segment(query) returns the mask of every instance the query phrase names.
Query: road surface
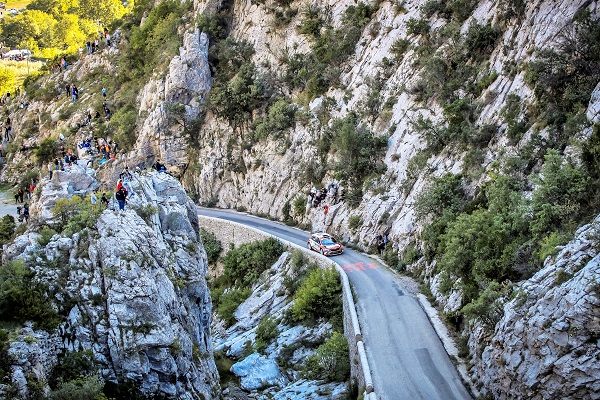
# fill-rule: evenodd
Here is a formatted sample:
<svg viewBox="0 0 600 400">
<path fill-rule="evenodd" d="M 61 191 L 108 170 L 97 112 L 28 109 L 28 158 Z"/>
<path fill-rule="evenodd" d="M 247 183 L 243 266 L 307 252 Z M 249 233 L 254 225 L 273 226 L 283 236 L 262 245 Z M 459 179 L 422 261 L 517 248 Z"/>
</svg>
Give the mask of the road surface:
<svg viewBox="0 0 600 400">
<path fill-rule="evenodd" d="M 357 310 L 377 398 L 384 400 L 401 400 L 472 399 L 464 387 L 455 368 L 416 297 L 407 294 L 393 273 L 363 254 L 346 248 L 344 254 L 330 258 L 345 270 L 356 294 Z M 310 233 L 283 224 L 228 210 L 223 210 L 199 208 L 199 215 L 219 218 L 244 224 L 266 232 L 288 241 L 305 247 Z"/>
</svg>

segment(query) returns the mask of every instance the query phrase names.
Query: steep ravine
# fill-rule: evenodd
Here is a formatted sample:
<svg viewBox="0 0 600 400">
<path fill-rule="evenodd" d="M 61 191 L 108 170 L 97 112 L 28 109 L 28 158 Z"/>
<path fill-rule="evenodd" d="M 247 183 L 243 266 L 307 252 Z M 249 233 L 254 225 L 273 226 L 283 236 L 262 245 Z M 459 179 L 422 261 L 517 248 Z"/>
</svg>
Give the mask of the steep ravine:
<svg viewBox="0 0 600 400">
<path fill-rule="evenodd" d="M 440 274 L 439 258 L 424 257 L 424 228 L 442 217 L 423 217 L 414 209 L 420 194 L 437 178 L 451 174 L 462 177 L 461 186 L 471 210 L 485 207 L 484 191 L 500 172 L 512 164 L 512 175 L 523 179 L 519 191 L 528 200 L 543 183 L 544 144 L 559 137 L 558 149 L 566 164 L 582 165 L 581 154 L 600 121 L 600 86 L 582 102 L 583 109 L 570 114 L 557 133 L 556 126 L 539 117 L 548 106 L 540 102 L 543 96 L 532 83 L 532 62 L 541 57 L 543 49 L 560 49 L 576 18 L 587 12 L 597 22 L 599 2 L 591 0 L 424 1 L 420 0 L 374 2 L 368 12 L 353 14 L 360 36 L 349 55 L 329 63 L 320 75 L 329 79 L 327 87 L 314 89 L 299 67 L 288 75 L 293 55 L 311 53 L 327 29 L 311 30 L 306 22 L 318 12 L 332 28 L 345 27 L 346 11 L 359 3 L 343 0 L 315 4 L 305 1 L 195 1 L 179 29 L 183 46 L 166 68 L 157 69 L 135 98 L 137 118 L 131 129 L 136 135 L 133 150 L 100 168 L 98 174 L 111 182 L 124 165 L 162 161 L 199 203 L 238 209 L 332 232 L 363 249 L 371 248 L 378 232 L 387 231 L 393 253 L 408 261 L 400 265 L 422 280 L 465 339 L 464 355 L 483 394 L 499 398 L 598 398 L 600 374 L 594 361 L 598 356 L 598 272 L 595 224 L 585 226 L 573 237 L 551 242 L 553 232 L 546 232 L 550 249 L 561 243 L 560 252 L 548 251 L 542 266 L 541 253 L 531 256 L 531 248 L 518 249 L 535 261 L 517 282 L 498 280 L 503 296 L 491 299 L 492 318 L 465 322 L 461 310 L 466 297 L 461 278 Z M 347 200 L 324 207 L 305 207 L 311 183 L 325 187 L 340 176 L 339 160 L 350 161 L 333 136 L 336 120 L 350 121 L 387 142 L 381 158 L 387 171 L 365 176 L 361 184 L 363 194 L 354 205 Z M 238 116 L 223 113 L 213 95 L 224 88 L 228 69 L 236 73 L 236 60 L 219 63 L 209 48 L 226 36 L 238 42 L 249 41 L 254 51 L 241 61 L 252 61 L 257 69 L 251 79 L 262 78 L 270 97 L 254 108 L 242 107 Z M 82 116 L 64 111 L 73 107 L 65 101 L 33 99 L 26 112 L 13 107 L 16 136 L 29 146 L 74 125 Z M 43 84 L 60 91 L 64 82 L 80 79 L 90 84 L 82 90 L 81 104 L 94 104 L 94 82 L 84 80 L 101 69 L 114 80 L 123 46 L 85 58 L 63 73 L 42 78 Z M 275 126 L 268 135 L 254 135 L 274 101 L 283 98 L 296 109 L 293 122 Z M 210 43 L 210 32 L 201 33 L 193 24 L 202 14 L 225 21 L 225 35 Z M 447 83 L 445 66 L 435 62 L 459 52 L 465 45 L 470 49 L 460 65 L 470 76 L 456 75 Z M 15 152 L 1 177 L 12 181 L 30 161 L 27 153 Z M 478 134 L 466 139 L 434 139 L 457 119 L 461 136 L 465 127 Z M 578 208 L 568 203 L 559 218 L 567 221 Z M 298 74 L 308 82 L 290 84 Z M 577 224 L 588 223 L 593 216 L 577 220 Z M 467 35 L 480 47 L 464 42 Z M 308 66 L 312 59 L 301 59 L 300 65 Z M 343 194 L 351 193 L 342 181 Z"/>
</svg>

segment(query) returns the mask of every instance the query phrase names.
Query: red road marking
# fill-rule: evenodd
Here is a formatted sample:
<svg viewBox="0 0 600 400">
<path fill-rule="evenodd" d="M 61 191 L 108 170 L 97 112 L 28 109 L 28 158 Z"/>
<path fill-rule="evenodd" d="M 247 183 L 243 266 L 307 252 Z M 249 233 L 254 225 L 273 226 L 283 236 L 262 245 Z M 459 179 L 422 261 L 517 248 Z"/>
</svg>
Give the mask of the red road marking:
<svg viewBox="0 0 600 400">
<path fill-rule="evenodd" d="M 348 273 L 364 271 L 368 269 L 376 269 L 380 268 L 380 266 L 373 262 L 367 264 L 363 262 L 355 262 L 357 263 L 349 264 L 340 267 L 344 270 L 344 271 Z"/>
</svg>

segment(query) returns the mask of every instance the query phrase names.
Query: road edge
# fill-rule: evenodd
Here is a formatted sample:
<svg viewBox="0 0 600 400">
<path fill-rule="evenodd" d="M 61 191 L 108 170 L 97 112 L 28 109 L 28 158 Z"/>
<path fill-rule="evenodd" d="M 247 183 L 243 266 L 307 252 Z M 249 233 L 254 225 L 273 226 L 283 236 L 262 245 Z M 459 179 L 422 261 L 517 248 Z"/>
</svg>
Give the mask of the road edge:
<svg viewBox="0 0 600 400">
<path fill-rule="evenodd" d="M 334 265 L 342 283 L 342 287 L 343 295 L 348 306 L 354 334 L 354 338 L 357 348 L 362 371 L 365 383 L 365 391 L 364 400 L 377 400 L 372 378 L 371 371 L 366 353 L 354 300 L 349 280 L 345 272 L 337 262 L 322 255 L 309 250 L 304 247 L 288 241 L 256 228 L 233 221 L 198 214 L 199 219 L 217 220 L 222 223 L 233 224 L 243 228 L 254 232 L 259 235 L 276 239 L 290 247 L 301 251 L 309 256 L 317 259 L 323 264 Z"/>
</svg>

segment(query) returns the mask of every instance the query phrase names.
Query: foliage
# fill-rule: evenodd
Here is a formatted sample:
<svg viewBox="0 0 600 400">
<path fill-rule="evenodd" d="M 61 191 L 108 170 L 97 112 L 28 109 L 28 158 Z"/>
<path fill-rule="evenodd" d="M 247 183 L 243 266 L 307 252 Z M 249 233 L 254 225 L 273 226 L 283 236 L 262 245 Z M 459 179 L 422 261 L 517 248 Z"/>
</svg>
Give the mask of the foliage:
<svg viewBox="0 0 600 400">
<path fill-rule="evenodd" d="M 299 24 L 296 28 L 298 33 L 311 36 L 316 37 L 320 34 L 321 28 L 323 28 L 326 22 L 323 16 L 324 14 L 322 9 L 315 5 L 309 5 L 302 10 L 301 15 L 301 20 Z"/>
<path fill-rule="evenodd" d="M 485 25 L 480 25 L 476 23 L 472 23 L 466 33 L 464 41 L 465 46 L 468 53 L 473 55 L 478 58 L 482 58 L 491 53 L 496 46 L 496 44 L 502 33 L 498 28 L 489 24 Z"/>
<path fill-rule="evenodd" d="M 294 296 L 294 302 L 290 309 L 293 320 L 298 322 L 308 320 L 316 320 L 319 318 L 325 318 L 329 319 L 342 314 L 342 306 L 341 295 L 342 289 L 337 271 L 332 267 L 325 269 L 317 269 L 312 271 L 296 292 Z"/>
<path fill-rule="evenodd" d="M 0 38 L 7 46 L 15 48 L 29 48 L 35 55 L 50 58 L 62 53 L 76 53 L 81 44 L 97 35 L 97 25 L 95 21 L 100 20 L 107 25 L 120 18 L 125 14 L 126 9 L 119 0 L 110 0 L 99 2 L 84 0 L 74 3 L 70 1 L 58 1 L 34 0 L 28 6 L 26 10 L 10 18 L 4 18 L 0 24 L 1 30 Z"/>
<path fill-rule="evenodd" d="M 407 33 L 410 35 L 423 35 L 428 34 L 431 28 L 429 24 L 423 19 L 410 18 L 406 23 Z"/>
<path fill-rule="evenodd" d="M 103 210 L 101 207 L 94 207 L 90 201 L 85 200 L 78 196 L 74 196 L 69 199 L 63 198 L 57 199 L 55 206 L 51 209 L 55 220 L 54 228 L 64 235 L 69 236 L 86 228 L 94 228 L 97 221 Z"/>
<path fill-rule="evenodd" d="M 363 222 L 362 220 L 362 216 L 359 214 L 355 214 L 357 215 L 353 215 L 349 216 L 348 221 L 348 228 L 352 230 L 354 230 L 360 226 Z"/>
<path fill-rule="evenodd" d="M 130 33 L 128 47 L 121 60 L 131 76 L 138 77 L 150 74 L 155 67 L 160 64 L 166 65 L 173 55 L 177 54 L 181 41 L 178 29 L 184 9 L 180 2 L 173 0 L 166 0 L 152 8 L 140 26 L 133 26 Z"/>
<path fill-rule="evenodd" d="M 418 195 L 414 205 L 415 212 L 418 218 L 429 216 L 439 217 L 443 212 L 457 213 L 463 210 L 466 203 L 466 196 L 463 189 L 461 176 L 448 173 L 438 178 L 434 178 L 430 185 L 427 187 Z"/>
<path fill-rule="evenodd" d="M 223 249 L 221 243 L 214 234 L 210 232 L 203 228 L 201 228 L 200 233 L 201 238 L 204 248 L 206 252 L 209 264 L 214 265 L 217 261 Z"/>
<path fill-rule="evenodd" d="M 478 299 L 462 308 L 461 312 L 470 320 L 479 320 L 489 330 L 493 330 L 497 322 L 499 321 L 503 314 L 503 307 L 499 299 L 507 293 L 508 287 L 503 287 L 499 282 L 490 282 L 490 283 L 481 294 Z"/>
<path fill-rule="evenodd" d="M 93 359 L 93 353 L 90 349 L 85 351 L 76 351 L 68 352 L 59 357 L 58 363 L 52 368 L 49 379 L 49 383 L 52 388 L 57 388 L 63 383 L 69 382 L 83 376 L 94 374 L 95 370 Z"/>
<path fill-rule="evenodd" d="M 350 374 L 350 359 L 348 342 L 344 336 L 338 332 L 334 332 L 327 342 L 319 346 L 313 355 L 308 358 L 302 372 L 303 377 L 310 379 L 321 379 L 327 382 L 343 382 L 347 380 Z"/>
<path fill-rule="evenodd" d="M 256 347 L 257 351 L 262 352 L 268 346 L 270 342 L 278 336 L 279 332 L 277 319 L 276 319 L 269 315 L 265 316 L 256 329 Z"/>
<path fill-rule="evenodd" d="M 41 141 L 38 148 L 34 150 L 34 154 L 36 157 L 39 165 L 42 165 L 54 159 L 56 155 L 56 143 L 55 139 L 50 138 L 46 138 Z"/>
<path fill-rule="evenodd" d="M 589 175 L 594 179 L 600 179 L 600 124 L 596 124 L 593 128 L 592 134 L 589 137 L 586 142 L 582 147 L 582 159 Z"/>
<path fill-rule="evenodd" d="M 145 224 L 151 224 L 152 222 L 152 216 L 153 216 L 158 212 L 158 208 L 150 204 L 146 204 L 144 205 L 134 206 L 132 207 L 135 212 L 147 223 Z"/>
<path fill-rule="evenodd" d="M 227 82 L 220 82 L 211 90 L 210 101 L 211 108 L 218 117 L 226 119 L 233 127 L 238 127 L 244 122 L 249 120 L 253 111 L 261 106 L 265 98 L 265 89 L 262 80 L 258 77 L 255 65 L 252 63 L 246 63 L 241 66 L 237 75 Z"/>
<path fill-rule="evenodd" d="M 257 282 L 261 274 L 266 270 L 280 257 L 284 250 L 283 244 L 274 238 L 269 238 L 264 240 L 245 244 L 229 251 L 222 259 L 224 268 L 223 275 L 225 282 L 233 286 L 244 287 L 248 287 Z"/>
<path fill-rule="evenodd" d="M 394 60 L 398 61 L 398 62 L 402 60 L 406 52 L 409 50 L 410 46 L 410 41 L 407 39 L 403 38 L 399 38 L 394 41 L 394 42 L 390 48 L 390 52 L 394 55 Z"/>
<path fill-rule="evenodd" d="M 567 119 L 567 114 L 575 112 L 581 106 L 586 107 L 591 93 L 597 82 L 597 77 L 600 73 L 600 24 L 590 16 L 589 10 L 579 14 L 572 25 L 563 30 L 557 50 L 543 50 L 538 52 L 536 60 L 528 65 L 525 77 L 527 83 L 533 89 L 538 102 L 537 110 L 540 119 L 551 125 L 561 128 Z M 558 138 L 559 142 L 564 142 L 567 138 Z"/>
<path fill-rule="evenodd" d="M 7 244 L 11 239 L 15 231 L 16 224 L 13 216 L 7 214 L 0 218 L 0 249 L 3 244 Z"/>
<path fill-rule="evenodd" d="M 134 105 L 128 104 L 117 109 L 112 116 L 109 123 L 110 128 L 114 129 L 114 141 L 118 143 L 120 147 L 126 151 L 132 149 L 136 142 L 136 138 L 135 131 L 137 119 L 137 111 Z"/>
<path fill-rule="evenodd" d="M 247 288 L 241 289 L 231 289 L 228 291 L 219 295 L 218 291 L 210 294 L 216 306 L 216 310 L 221 319 L 229 326 L 233 325 L 236 321 L 234 314 L 240 304 L 248 298 L 252 292 L 251 288 Z"/>
<path fill-rule="evenodd" d="M 265 139 L 271 137 L 282 137 L 284 131 L 292 127 L 295 123 L 296 106 L 283 99 L 279 99 L 274 104 L 270 106 L 269 110 L 266 116 L 255 121 L 254 135 L 260 139 Z"/>
<path fill-rule="evenodd" d="M 506 97 L 505 105 L 501 111 L 501 115 L 504 119 L 507 125 L 506 135 L 513 141 L 519 141 L 522 137 L 529 127 L 527 114 L 521 118 L 521 114 L 523 113 L 523 107 L 521 103 L 521 99 L 518 95 L 511 93 Z"/>
<path fill-rule="evenodd" d="M 582 217 L 582 207 L 589 198 L 588 188 L 589 184 L 589 178 L 581 168 L 562 158 L 557 150 L 549 149 L 545 157 L 544 165 L 535 181 L 537 185 L 532 197 L 532 203 L 533 221 L 531 227 L 532 234 L 537 238 L 571 225 L 575 225 Z"/>
<path fill-rule="evenodd" d="M 4 382 L 5 378 L 11 367 L 11 362 L 10 364 L 11 359 L 8 353 L 10 346 L 9 336 L 7 331 L 3 329 L 0 329 L 0 380 Z"/>
<path fill-rule="evenodd" d="M 45 226 L 40 229 L 38 233 L 41 235 L 37 240 L 38 242 L 41 246 L 45 246 L 50 242 L 52 237 L 58 233 L 53 229 L 47 226 Z"/>
<path fill-rule="evenodd" d="M 82 399 L 99 400 L 106 400 L 107 398 L 103 393 L 104 383 L 99 377 L 92 375 L 81 377 L 61 384 L 57 389 L 52 391 L 50 395 L 50 400 L 78 400 Z"/>
<path fill-rule="evenodd" d="M 35 279 L 35 272 L 28 269 L 22 260 L 18 260 L 8 262 L 0 266 L 0 320 L 22 323 L 26 321 L 34 321 L 36 328 L 51 330 L 55 328 L 59 322 L 59 318 L 57 313 L 52 307 L 47 296 L 48 289 L 46 286 Z"/>
<path fill-rule="evenodd" d="M 356 115 L 351 115 L 345 118 L 334 120 L 331 125 L 324 133 L 322 140 L 330 141 L 337 160 L 334 166 L 334 172 L 336 177 L 345 183 L 349 190 L 345 199 L 353 204 L 361 201 L 363 185 L 367 177 L 381 174 L 387 169 L 383 161 L 383 155 L 387 146 L 387 138 L 375 135 L 363 125 L 359 125 Z"/>
</svg>

